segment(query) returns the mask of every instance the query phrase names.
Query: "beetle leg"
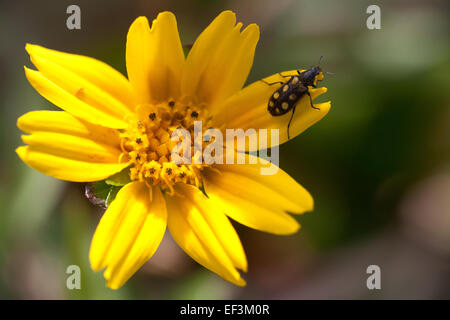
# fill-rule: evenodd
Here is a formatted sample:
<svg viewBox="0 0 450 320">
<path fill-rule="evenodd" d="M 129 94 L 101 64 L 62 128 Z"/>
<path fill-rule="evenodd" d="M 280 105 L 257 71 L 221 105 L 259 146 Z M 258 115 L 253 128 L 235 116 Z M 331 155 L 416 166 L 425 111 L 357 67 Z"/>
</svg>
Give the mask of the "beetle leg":
<svg viewBox="0 0 450 320">
<path fill-rule="evenodd" d="M 292 119 L 296 109 L 296 105 L 295 104 L 292 110 L 291 116 L 287 127 L 287 133 L 288 139 L 290 139 L 289 130 Z"/>
<path fill-rule="evenodd" d="M 309 92 L 310 91 L 306 91 L 306 92 L 310 99 L 310 103 L 311 107 L 315 109 L 320 110 L 320 108 L 314 106 L 312 100 L 312 98 Z"/>
<path fill-rule="evenodd" d="M 292 76 L 288 75 L 287 76 L 285 75 L 284 75 L 280 72 L 278 73 L 281 77 L 285 78 L 289 78 Z"/>
<path fill-rule="evenodd" d="M 259 81 L 261 81 L 266 84 L 270 86 L 276 84 L 283 84 L 283 83 L 282 81 L 278 81 L 271 83 L 266 82 L 266 81 L 262 79 Z"/>
</svg>

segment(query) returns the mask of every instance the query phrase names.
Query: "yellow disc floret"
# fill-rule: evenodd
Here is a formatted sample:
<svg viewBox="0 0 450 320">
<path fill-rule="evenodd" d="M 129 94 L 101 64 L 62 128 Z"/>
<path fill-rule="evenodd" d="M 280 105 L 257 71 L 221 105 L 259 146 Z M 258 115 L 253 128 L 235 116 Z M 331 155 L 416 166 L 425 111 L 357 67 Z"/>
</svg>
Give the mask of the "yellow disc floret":
<svg viewBox="0 0 450 320">
<path fill-rule="evenodd" d="M 207 112 L 203 106 L 195 106 L 185 103 L 171 101 L 153 105 L 149 104 L 137 106 L 136 114 L 126 119 L 129 124 L 128 128 L 120 132 L 122 152 L 118 161 L 130 163 L 130 179 L 144 182 L 150 186 L 160 185 L 163 190 L 173 191 L 173 184 L 178 183 L 190 184 L 200 187 L 202 183 L 201 171 L 206 164 L 193 164 L 199 155 L 194 153 L 195 142 L 194 135 L 194 121 L 202 121 L 202 128 L 212 127 Z M 177 129 L 185 129 L 190 132 L 191 140 L 191 159 L 185 159 L 184 163 L 176 164 L 172 159 L 172 149 L 182 140 L 171 139 L 172 133 Z M 178 155 L 183 156 L 182 149 Z"/>
</svg>

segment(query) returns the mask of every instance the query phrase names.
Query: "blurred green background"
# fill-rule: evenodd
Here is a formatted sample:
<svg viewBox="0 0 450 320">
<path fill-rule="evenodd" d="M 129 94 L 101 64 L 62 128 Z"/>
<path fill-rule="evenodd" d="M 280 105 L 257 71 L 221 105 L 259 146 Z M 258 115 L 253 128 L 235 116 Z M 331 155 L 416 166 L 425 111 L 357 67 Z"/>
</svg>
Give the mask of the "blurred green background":
<svg viewBox="0 0 450 320">
<path fill-rule="evenodd" d="M 450 298 L 450 100 L 449 9 L 447 1 L 296 1 L 292 0 L 210 1 L 40 1 L 0 1 L 0 33 L 2 41 L 0 52 L 0 255 L 0 298 L 43 299 L 107 299 L 111 298 L 142 299 L 291 299 L 328 298 L 349 299 Z M 59 181 L 36 172 L 21 162 L 13 150 L 20 145 L 20 132 L 14 123 L 21 114 L 33 110 L 54 108 L 27 83 L 22 65 L 32 66 L 23 47 L 27 41 L 51 48 L 96 57 L 125 73 L 125 43 L 128 27 L 137 16 L 144 15 L 153 20 L 159 11 L 170 10 L 176 14 L 183 44 L 191 43 L 216 15 L 224 9 L 233 9 L 244 24 L 257 23 L 261 28 L 261 37 L 248 83 L 283 70 L 314 65 L 323 54 L 323 69 L 332 72 L 322 84 L 330 90 L 321 100 L 332 100 L 332 109 L 325 118 L 306 132 L 280 148 L 280 166 L 310 191 L 315 199 L 315 210 L 297 218 L 303 227 L 297 235 L 282 237 L 262 233 L 236 225 L 250 261 L 246 288 L 235 287 L 198 265 L 183 253 L 167 234 L 155 256 L 119 291 L 107 290 L 102 274 L 91 271 L 88 261 L 90 240 L 103 211 L 90 204 L 84 196 L 84 185 Z M 80 265 L 82 275 L 81 290 L 67 290 L 65 269 L 72 264 Z M 74 3 L 81 7 L 81 30 L 66 29 L 66 7 Z M 366 268 L 373 263 L 381 267 L 382 290 L 368 290 Z M 381 6 L 381 30 L 368 30 L 366 9 L 371 3 Z"/>
</svg>

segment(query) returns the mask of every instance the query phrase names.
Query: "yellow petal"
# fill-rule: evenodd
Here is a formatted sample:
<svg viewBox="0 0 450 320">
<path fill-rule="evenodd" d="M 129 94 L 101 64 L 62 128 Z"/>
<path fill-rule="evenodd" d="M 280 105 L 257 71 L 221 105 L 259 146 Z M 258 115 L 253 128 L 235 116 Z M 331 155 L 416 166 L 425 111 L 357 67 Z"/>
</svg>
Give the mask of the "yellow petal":
<svg viewBox="0 0 450 320">
<path fill-rule="evenodd" d="M 285 235 L 297 232 L 300 226 L 294 218 L 280 209 L 268 209 L 254 200 L 259 200 L 260 198 L 256 199 L 242 197 L 236 193 L 221 188 L 217 183 L 217 181 L 207 181 L 206 185 L 208 196 L 211 200 L 215 202 L 218 206 L 223 207 L 229 217 L 238 222 L 248 227 L 262 231 L 280 235 Z"/>
<path fill-rule="evenodd" d="M 30 146 L 21 146 L 16 150 L 20 158 L 31 167 L 43 173 L 56 178 L 65 180 L 82 182 L 102 180 L 122 170 L 128 164 L 119 164 L 118 159 L 121 152 L 119 142 L 118 131 L 91 124 L 85 121 L 78 119 L 63 111 L 36 111 L 27 113 L 18 119 L 17 124 L 20 129 L 31 134 L 22 136 L 23 141 Z"/>
<path fill-rule="evenodd" d="M 37 45 L 27 44 L 26 48 L 34 65 L 48 78 L 59 85 L 58 80 L 65 82 L 73 81 L 75 79 L 64 79 L 67 75 L 67 73 L 76 75 L 75 80 L 78 80 L 77 85 L 84 88 L 82 99 L 95 99 L 100 97 L 95 97 L 96 91 L 101 90 L 101 100 L 98 103 L 110 104 L 109 107 L 121 104 L 130 110 L 134 110 L 135 104 L 134 97 L 131 85 L 127 79 L 118 71 L 106 64 L 98 60 L 85 56 L 67 53 L 49 49 Z M 64 70 L 64 74 L 55 74 L 58 70 L 54 68 L 55 64 Z M 74 83 L 69 84 L 74 86 Z M 119 108 L 124 108 L 120 105 Z"/>
<path fill-rule="evenodd" d="M 249 25 L 245 30 L 241 32 L 242 23 L 236 24 L 236 18 L 234 13 L 230 11 L 224 11 L 205 29 L 195 42 L 187 58 L 185 71 L 183 75 L 182 86 L 182 91 L 184 95 L 197 98 L 199 102 L 204 102 L 208 103 L 210 108 L 214 108 L 216 102 L 228 97 L 242 88 L 246 80 L 252 65 L 256 45 L 259 39 L 259 27 L 254 24 Z"/>
<path fill-rule="evenodd" d="M 301 213 L 312 210 L 313 206 L 313 199 L 309 193 L 286 173 L 280 169 L 273 175 L 261 175 L 260 169 L 264 164 L 246 164 L 244 165 L 215 165 L 219 171 L 205 170 L 205 189 L 210 199 L 216 202 L 218 207 L 223 207 L 227 215 L 233 219 L 249 227 L 276 234 L 288 234 L 295 233 L 299 227 L 297 221 L 284 212 Z"/>
<path fill-rule="evenodd" d="M 114 174 L 119 172 L 127 166 L 127 164 L 109 163 L 98 163 L 74 160 L 50 154 L 37 148 L 29 146 L 21 146 L 16 149 L 16 153 L 27 165 L 40 172 L 58 179 L 76 182 L 86 182 L 102 180 Z"/>
<path fill-rule="evenodd" d="M 65 87 L 62 87 L 49 79 L 41 72 L 29 69 L 25 67 L 25 73 L 28 80 L 33 87 L 45 98 L 57 106 L 73 115 L 89 122 L 111 128 L 118 128 L 122 129 L 127 127 L 127 123 L 123 119 L 118 113 L 114 113 L 109 109 L 105 107 L 101 108 L 97 105 L 89 104 L 83 100 L 84 90 L 83 88 L 74 87 L 69 85 Z M 60 75 L 64 77 L 64 73 Z"/>
<path fill-rule="evenodd" d="M 300 226 L 297 221 L 288 214 L 280 210 L 269 210 L 258 204 L 223 189 L 213 184 L 208 184 L 208 197 L 217 204 L 225 209 L 228 216 L 234 220 L 248 227 L 261 231 L 279 235 L 287 235 L 295 233 L 299 230 Z"/>
<path fill-rule="evenodd" d="M 226 280 L 240 286 L 245 285 L 245 281 L 241 277 L 236 267 L 244 270 L 248 269 L 244 251 L 237 235 L 233 227 L 220 208 L 204 196 L 199 190 L 192 186 L 180 184 L 176 188 L 176 195 L 172 197 L 167 197 L 168 208 L 169 212 L 168 219 L 168 227 L 173 237 L 182 249 L 196 261 L 210 270 L 216 273 Z"/>
<path fill-rule="evenodd" d="M 67 112 L 63 111 L 53 111 L 41 110 L 39 111 L 32 111 L 25 114 L 18 118 L 17 122 L 17 126 L 23 131 L 30 134 L 40 132 L 51 132 L 70 135 L 94 140 L 100 142 L 106 143 L 113 147 L 120 148 L 120 139 L 117 130 L 95 125 L 74 117 Z"/>
<path fill-rule="evenodd" d="M 280 208 L 285 211 L 299 214 L 313 210 L 314 205 L 313 198 L 307 190 L 297 182 L 287 173 L 273 164 L 271 164 L 275 170 L 271 171 L 275 173 L 270 175 L 261 174 L 261 169 L 269 167 L 267 161 L 251 155 L 245 154 L 245 164 L 233 165 L 235 164 L 216 164 L 215 166 L 222 174 L 218 176 L 216 174 L 216 179 L 223 179 L 223 186 L 227 186 L 230 191 L 242 189 L 242 192 L 235 192 L 238 194 L 246 194 L 251 197 L 259 195 L 265 206 L 272 208 Z"/>
<path fill-rule="evenodd" d="M 180 185 L 181 192 L 189 198 L 202 214 L 202 218 L 208 223 L 208 227 L 213 231 L 216 237 L 225 251 L 232 261 L 235 267 L 247 272 L 247 262 L 243 248 L 239 238 L 234 228 L 224 213 L 223 208 L 219 207 L 207 198 L 205 196 L 201 191 L 194 187 L 189 185 Z"/>
<path fill-rule="evenodd" d="M 292 113 L 289 112 L 284 115 L 275 117 L 270 114 L 267 109 L 269 98 L 280 85 L 274 85 L 270 86 L 260 80 L 251 84 L 216 107 L 213 115 L 216 125 L 231 129 L 236 128 L 241 128 L 245 130 L 252 128 L 257 131 L 257 136 L 259 139 L 259 129 L 267 129 L 267 140 L 270 145 L 271 138 L 271 129 L 279 129 L 279 145 L 288 141 L 287 132 L 287 126 Z M 313 105 L 321 110 L 315 109 L 311 107 L 309 97 L 305 94 L 297 104 L 296 108 L 289 131 L 291 139 L 298 135 L 323 118 L 328 112 L 331 106 L 330 102 L 315 104 Z M 310 87 L 310 92 L 313 100 L 314 99 L 328 90 L 325 87 L 315 88 Z M 277 74 L 264 79 L 265 82 L 272 83 L 278 81 L 287 81 Z M 296 70 L 290 71 L 282 72 L 283 75 L 296 74 Z M 247 147 L 246 151 L 253 151 L 256 149 Z"/>
<path fill-rule="evenodd" d="M 137 18 L 130 27 L 127 37 L 126 54 L 126 61 L 128 76 L 138 98 L 140 103 L 159 102 L 165 100 L 178 98 L 180 91 L 180 82 L 184 61 L 184 56 L 178 32 L 176 18 L 171 12 L 161 12 L 153 22 L 150 30 L 147 18 L 141 17 Z"/>
<path fill-rule="evenodd" d="M 104 275 L 107 280 L 107 286 L 113 289 L 118 289 L 153 255 L 162 240 L 166 227 L 167 213 L 164 199 L 159 188 L 153 188 L 151 201 L 148 187 L 142 182 L 132 182 L 123 187 L 104 214 L 96 230 L 91 244 L 90 255 L 91 266 L 96 272 L 106 267 Z"/>
<path fill-rule="evenodd" d="M 68 159 L 88 162 L 103 163 L 117 163 L 120 152 L 118 149 L 102 143 L 98 143 L 95 141 L 70 135 L 50 132 L 37 132 L 30 135 L 22 135 L 23 142 L 42 152 Z"/>
</svg>

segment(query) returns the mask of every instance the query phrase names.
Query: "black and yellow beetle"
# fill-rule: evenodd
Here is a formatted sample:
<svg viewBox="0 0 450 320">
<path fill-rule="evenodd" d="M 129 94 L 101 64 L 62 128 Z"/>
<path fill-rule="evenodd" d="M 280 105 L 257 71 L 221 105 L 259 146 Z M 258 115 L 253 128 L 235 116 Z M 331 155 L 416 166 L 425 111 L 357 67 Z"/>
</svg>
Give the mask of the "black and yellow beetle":
<svg viewBox="0 0 450 320">
<path fill-rule="evenodd" d="M 268 111 L 273 116 L 280 116 L 292 111 L 292 113 L 287 128 L 287 134 L 289 140 L 289 129 L 296 107 L 297 103 L 305 94 L 309 96 L 311 108 L 320 109 L 313 105 L 311 96 L 309 90 L 309 86 L 316 88 L 318 81 L 322 80 L 323 76 L 319 77 L 317 76 L 322 75 L 322 71 L 320 64 L 321 57 L 318 65 L 302 72 L 297 70 L 298 75 L 290 75 L 288 76 L 280 74 L 283 78 L 290 78 L 286 82 L 278 81 L 271 83 L 261 80 L 268 85 L 281 84 L 281 87 L 276 90 L 271 96 L 268 103 Z"/>
</svg>

